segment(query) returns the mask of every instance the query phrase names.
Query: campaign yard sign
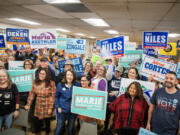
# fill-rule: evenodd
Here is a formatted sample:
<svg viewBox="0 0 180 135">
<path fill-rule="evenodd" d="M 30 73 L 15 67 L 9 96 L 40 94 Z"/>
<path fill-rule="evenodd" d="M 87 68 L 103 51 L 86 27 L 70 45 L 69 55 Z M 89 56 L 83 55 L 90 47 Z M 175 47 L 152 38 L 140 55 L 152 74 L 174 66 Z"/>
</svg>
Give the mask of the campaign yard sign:
<svg viewBox="0 0 180 135">
<path fill-rule="evenodd" d="M 72 105 L 71 112 L 77 114 L 86 116 L 98 119 L 105 120 L 106 112 L 107 96 L 107 92 L 100 91 L 89 89 L 82 88 L 80 87 L 75 87 L 74 85 L 73 89 L 72 100 Z"/>
<path fill-rule="evenodd" d="M 176 74 L 177 72 L 177 77 L 180 78 L 180 63 L 178 63 L 177 69 Z"/>
<path fill-rule="evenodd" d="M 149 131 L 143 128 L 140 128 L 138 135 L 157 135 L 157 134 Z"/>
<path fill-rule="evenodd" d="M 119 60 L 119 64 L 125 67 L 129 67 L 132 63 L 139 60 L 140 59 L 142 59 L 142 53 L 144 53 L 140 50 L 125 50 L 125 54 L 124 57 L 120 57 Z M 136 65 L 141 66 L 139 64 Z"/>
<path fill-rule="evenodd" d="M 4 39 L 4 35 L 0 35 L 0 49 L 5 49 L 6 47 Z"/>
<path fill-rule="evenodd" d="M 81 39 L 67 38 L 67 43 L 66 52 L 72 54 L 84 54 L 85 53 L 85 49 L 86 41 L 87 40 Z"/>
<path fill-rule="evenodd" d="M 32 29 L 31 32 L 30 36 L 31 40 L 31 48 L 46 48 L 44 47 L 49 48 L 57 48 L 56 35 L 56 30 L 54 29 Z"/>
<path fill-rule="evenodd" d="M 155 58 L 154 57 L 146 56 L 145 56 L 141 65 L 140 72 L 140 74 L 146 76 L 146 77 L 153 76 L 154 79 L 159 81 L 164 82 L 164 79 L 167 72 L 172 71 L 176 71 L 176 66 L 178 65 L 170 63 L 164 60 Z"/>
<path fill-rule="evenodd" d="M 19 93 L 20 92 L 29 92 L 31 90 L 33 81 L 35 78 L 35 74 L 34 70 L 15 70 L 17 71 L 13 70 L 9 70 L 8 72 L 9 72 L 10 77 L 13 82 L 17 85 Z"/>
<path fill-rule="evenodd" d="M 123 78 L 121 80 L 120 90 L 119 95 L 121 95 L 125 93 L 127 89 L 127 88 L 131 83 L 135 81 L 140 83 L 143 90 L 144 96 L 144 97 L 148 103 L 150 103 L 150 99 L 152 96 L 154 92 L 155 88 L 155 83 L 150 82 L 146 81 L 135 80 L 131 79 Z"/>
<path fill-rule="evenodd" d="M 167 47 L 168 37 L 168 32 L 144 32 L 143 35 L 143 48 L 157 48 L 161 49 L 159 48 L 163 49 Z"/>
<path fill-rule="evenodd" d="M 16 44 L 25 45 L 29 45 L 29 30 L 27 29 L 19 29 L 11 28 L 7 28 L 6 31 L 6 40 L 7 42 L 5 43 L 10 44 Z"/>
<path fill-rule="evenodd" d="M 8 61 L 9 66 L 9 70 L 24 70 L 24 61 Z"/>
<path fill-rule="evenodd" d="M 136 50 L 136 42 L 125 42 L 124 45 L 125 50 Z"/>
<path fill-rule="evenodd" d="M 67 45 L 67 38 L 63 38 L 59 37 L 57 39 L 57 49 L 60 49 L 65 50 Z"/>
<path fill-rule="evenodd" d="M 84 70 L 84 67 L 83 66 L 81 57 L 76 57 L 78 58 L 69 59 L 73 62 L 74 70 L 76 73 L 79 78 L 82 74 Z M 66 61 L 67 60 L 60 60 L 62 61 L 58 61 L 59 68 L 60 72 L 64 72 L 64 65 Z"/>
<path fill-rule="evenodd" d="M 101 57 L 112 56 L 123 57 L 124 55 L 124 38 L 125 37 L 122 36 L 118 37 L 110 39 L 102 40 L 101 43 L 100 55 Z"/>
</svg>

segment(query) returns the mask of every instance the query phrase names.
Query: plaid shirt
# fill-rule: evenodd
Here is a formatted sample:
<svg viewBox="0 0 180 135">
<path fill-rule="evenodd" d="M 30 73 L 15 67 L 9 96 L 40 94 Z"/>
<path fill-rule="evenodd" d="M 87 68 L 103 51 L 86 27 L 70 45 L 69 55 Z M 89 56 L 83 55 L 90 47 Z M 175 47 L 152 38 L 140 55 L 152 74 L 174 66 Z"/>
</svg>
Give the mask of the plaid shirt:
<svg viewBox="0 0 180 135">
<path fill-rule="evenodd" d="M 126 93 L 120 96 L 114 101 L 109 105 L 109 108 L 115 113 L 114 116 L 114 123 L 115 129 L 126 128 L 138 129 L 145 126 L 145 121 L 147 117 L 148 109 L 148 105 L 144 98 L 143 99 L 135 98 L 132 102 L 130 95 Z M 131 107 L 132 104 L 132 109 L 130 109 Z M 131 113 L 131 118 L 129 118 L 130 116 Z M 128 126 L 128 122 L 129 120 L 129 124 Z"/>
<path fill-rule="evenodd" d="M 40 119 L 48 118 L 52 116 L 52 112 L 49 116 L 48 111 L 48 109 L 52 109 L 54 108 L 55 98 L 55 94 L 56 90 L 55 83 L 52 81 L 51 80 L 50 86 L 46 88 L 41 86 L 36 86 L 34 83 L 30 92 L 29 95 L 27 102 L 27 105 L 30 106 L 36 94 L 36 98 L 35 109 L 34 116 L 38 117 Z M 52 111 L 53 113 L 53 110 Z"/>
</svg>

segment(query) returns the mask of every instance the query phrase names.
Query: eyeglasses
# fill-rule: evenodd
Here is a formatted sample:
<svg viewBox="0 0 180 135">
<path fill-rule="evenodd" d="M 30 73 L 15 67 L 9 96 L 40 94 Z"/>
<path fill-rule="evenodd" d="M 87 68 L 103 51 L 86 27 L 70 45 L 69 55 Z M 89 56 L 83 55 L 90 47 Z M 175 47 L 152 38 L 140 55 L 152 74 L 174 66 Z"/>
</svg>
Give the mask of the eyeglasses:
<svg viewBox="0 0 180 135">
<path fill-rule="evenodd" d="M 81 82 L 86 82 L 88 80 L 81 80 Z"/>
</svg>

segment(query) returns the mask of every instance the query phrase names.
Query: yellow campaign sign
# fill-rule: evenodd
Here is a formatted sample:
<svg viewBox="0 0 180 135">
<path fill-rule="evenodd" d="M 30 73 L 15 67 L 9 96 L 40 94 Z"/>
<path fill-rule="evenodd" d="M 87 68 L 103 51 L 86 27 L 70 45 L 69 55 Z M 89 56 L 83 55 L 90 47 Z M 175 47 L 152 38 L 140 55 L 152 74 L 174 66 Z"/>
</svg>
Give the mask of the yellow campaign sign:
<svg viewBox="0 0 180 135">
<path fill-rule="evenodd" d="M 177 54 L 177 43 L 168 43 L 167 48 L 165 49 L 160 49 L 159 52 L 160 55 L 171 55 L 176 56 Z"/>
</svg>

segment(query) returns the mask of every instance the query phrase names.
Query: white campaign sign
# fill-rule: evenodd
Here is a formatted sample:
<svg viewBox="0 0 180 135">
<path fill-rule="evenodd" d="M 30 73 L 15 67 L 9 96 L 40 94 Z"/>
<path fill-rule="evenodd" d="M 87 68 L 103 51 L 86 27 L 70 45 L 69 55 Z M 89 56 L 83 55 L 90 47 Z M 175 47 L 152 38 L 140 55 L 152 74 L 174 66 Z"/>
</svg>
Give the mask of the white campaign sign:
<svg viewBox="0 0 180 135">
<path fill-rule="evenodd" d="M 140 83 L 144 93 L 144 97 L 149 104 L 151 102 L 149 101 L 153 94 L 155 89 L 155 83 L 144 81 L 130 79 L 124 78 L 122 78 L 121 81 L 120 89 L 120 93 L 119 94 L 121 95 L 125 93 L 127 89 L 127 88 L 131 83 L 135 81 Z"/>
<path fill-rule="evenodd" d="M 140 72 L 140 74 L 146 76 L 146 77 L 153 76 L 154 79 L 159 81 L 164 82 L 164 80 L 166 73 L 170 71 L 174 71 L 175 73 L 176 69 L 176 66 L 178 65 L 170 63 L 164 60 L 155 58 L 154 57 L 146 56 L 145 56 L 141 65 Z"/>
<path fill-rule="evenodd" d="M 24 65 L 24 61 L 8 61 L 9 66 L 9 70 L 24 70 L 24 66 L 22 65 Z"/>
</svg>

